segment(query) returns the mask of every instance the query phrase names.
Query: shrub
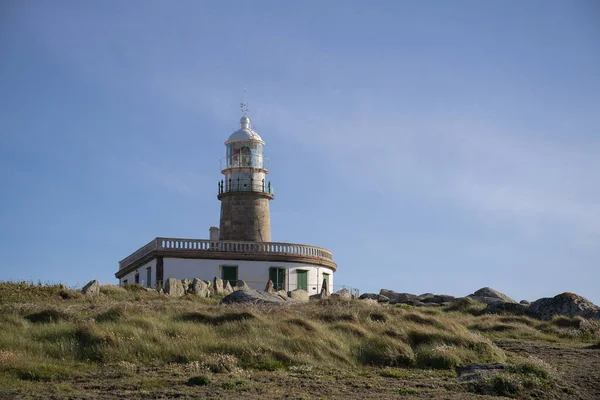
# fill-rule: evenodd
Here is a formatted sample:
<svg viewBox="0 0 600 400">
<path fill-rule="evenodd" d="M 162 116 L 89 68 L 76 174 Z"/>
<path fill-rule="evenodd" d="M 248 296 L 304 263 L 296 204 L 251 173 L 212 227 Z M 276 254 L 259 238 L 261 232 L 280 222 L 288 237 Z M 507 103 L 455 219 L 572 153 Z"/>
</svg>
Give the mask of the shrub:
<svg viewBox="0 0 600 400">
<path fill-rule="evenodd" d="M 70 316 L 64 312 L 54 309 L 46 309 L 41 311 L 27 315 L 23 317 L 33 323 L 56 323 L 62 321 L 69 320 Z"/>
<path fill-rule="evenodd" d="M 438 346 L 420 346 L 416 351 L 416 365 L 422 368 L 441 369 L 452 369 L 462 364 L 461 358 L 457 353 L 461 350 L 457 348 L 443 345 Z"/>
<path fill-rule="evenodd" d="M 558 327 L 563 328 L 568 328 L 579 329 L 583 320 L 583 318 L 579 317 L 574 317 L 572 318 L 564 316 L 556 316 L 551 320 L 552 324 Z"/>
<path fill-rule="evenodd" d="M 411 347 L 404 343 L 387 337 L 376 337 L 364 340 L 358 349 L 357 360 L 364 365 L 387 366 L 393 367 L 404 366 L 411 366 L 414 360 L 414 355 Z"/>
<path fill-rule="evenodd" d="M 470 382 L 469 390 L 475 393 L 499 396 L 516 397 L 522 392 L 522 383 L 515 377 L 508 374 L 499 374 Z"/>
<path fill-rule="evenodd" d="M 186 381 L 186 385 L 191 386 L 203 386 L 207 385 L 211 383 L 211 379 L 207 376 L 206 375 L 202 375 L 200 376 L 196 376 L 189 378 L 187 382 Z"/>
<path fill-rule="evenodd" d="M 445 312 L 460 312 L 477 316 L 483 313 L 487 306 L 486 304 L 476 301 L 468 297 L 464 297 L 456 300 L 451 304 L 443 308 Z"/>
<path fill-rule="evenodd" d="M 214 316 L 196 312 L 183 314 L 180 318 L 180 320 L 188 322 L 196 322 L 215 326 L 223 324 L 229 322 L 233 322 L 249 320 L 257 318 L 250 312 L 228 313 L 220 315 Z"/>
</svg>

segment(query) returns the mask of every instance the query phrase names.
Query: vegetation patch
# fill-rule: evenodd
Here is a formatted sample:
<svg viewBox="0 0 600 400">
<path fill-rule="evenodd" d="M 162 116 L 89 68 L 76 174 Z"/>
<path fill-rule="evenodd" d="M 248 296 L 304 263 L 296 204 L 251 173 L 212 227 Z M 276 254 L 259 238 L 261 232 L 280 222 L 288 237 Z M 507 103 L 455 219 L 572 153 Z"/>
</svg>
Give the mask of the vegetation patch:
<svg viewBox="0 0 600 400">
<path fill-rule="evenodd" d="M 464 297 L 455 300 L 454 302 L 447 306 L 445 306 L 443 310 L 446 312 L 459 312 L 467 314 L 475 315 L 475 316 L 483 314 L 484 310 L 486 309 L 487 305 L 478 301 L 476 301 L 468 297 Z"/>
<path fill-rule="evenodd" d="M 203 386 L 207 385 L 211 383 L 211 379 L 208 376 L 204 375 L 199 375 L 201 376 L 196 376 L 192 377 L 187 380 L 186 385 L 191 386 Z"/>
<path fill-rule="evenodd" d="M 313 332 L 317 331 L 313 324 L 303 319 L 297 318 L 291 318 L 293 319 L 288 319 L 286 322 L 289 324 L 300 327 L 308 332 Z"/>
<path fill-rule="evenodd" d="M 66 321 L 72 318 L 67 313 L 55 309 L 47 309 L 26 315 L 24 318 L 33 323 L 56 323 L 62 321 Z"/>
<path fill-rule="evenodd" d="M 357 357 L 360 363 L 364 365 L 369 365 L 391 367 L 404 367 L 411 366 L 414 361 L 414 355 L 413 351 L 409 345 L 403 342 L 387 337 L 376 337 L 366 339 L 358 346 L 357 353 Z"/>
<path fill-rule="evenodd" d="M 179 318 L 183 321 L 190 322 L 194 322 L 206 324 L 215 326 L 223 324 L 229 322 L 236 322 L 255 319 L 255 315 L 249 312 L 229 313 L 224 314 L 215 316 L 197 312 L 188 313 L 184 314 Z"/>
</svg>

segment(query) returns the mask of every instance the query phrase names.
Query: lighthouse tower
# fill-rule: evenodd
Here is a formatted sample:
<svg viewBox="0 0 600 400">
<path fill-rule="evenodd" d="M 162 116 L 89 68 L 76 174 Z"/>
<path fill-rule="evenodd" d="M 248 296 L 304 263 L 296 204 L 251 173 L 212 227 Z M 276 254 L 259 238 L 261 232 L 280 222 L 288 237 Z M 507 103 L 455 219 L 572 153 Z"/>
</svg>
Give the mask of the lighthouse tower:
<svg viewBox="0 0 600 400">
<path fill-rule="evenodd" d="M 240 121 L 241 127 L 231 135 L 225 143 L 226 149 L 226 157 L 221 160 L 221 171 L 224 177 L 218 184 L 218 198 L 221 202 L 221 208 L 219 240 L 227 240 L 261 242 L 271 242 L 269 201 L 273 199 L 274 195 L 271 183 L 266 180 L 269 168 L 269 161 L 263 157 L 264 142 L 256 131 L 251 129 L 250 120 L 245 114 Z"/>
</svg>

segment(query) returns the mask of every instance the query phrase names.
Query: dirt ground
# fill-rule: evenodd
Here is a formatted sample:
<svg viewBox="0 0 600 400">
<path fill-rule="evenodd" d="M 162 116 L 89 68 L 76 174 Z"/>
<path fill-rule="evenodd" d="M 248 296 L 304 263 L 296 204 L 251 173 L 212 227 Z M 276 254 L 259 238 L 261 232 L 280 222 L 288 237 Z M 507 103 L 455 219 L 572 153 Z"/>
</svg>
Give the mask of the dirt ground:
<svg viewBox="0 0 600 400">
<path fill-rule="evenodd" d="M 412 369 L 393 369 L 393 376 L 386 376 L 383 369 L 367 368 L 346 371 L 309 369 L 286 371 L 244 371 L 234 374 L 209 374 L 211 382 L 203 386 L 189 386 L 185 384 L 191 375 L 181 368 L 170 366 L 161 368 L 146 368 L 126 374 L 118 373 L 106 368 L 73 380 L 58 382 L 23 382 L 16 387 L 0 388 L 0 398 L 5 399 L 162 399 L 170 398 L 189 399 L 227 399 L 241 397 L 248 399 L 388 399 L 399 398 L 422 399 L 498 399 L 498 396 L 477 395 L 468 391 L 468 383 L 457 377 L 454 371 L 436 371 Z M 556 368 L 560 383 L 555 390 L 537 394 L 536 398 L 596 400 L 600 399 L 600 350 L 565 344 L 508 342 L 496 343 L 507 352 L 523 355 L 535 355 Z"/>
</svg>

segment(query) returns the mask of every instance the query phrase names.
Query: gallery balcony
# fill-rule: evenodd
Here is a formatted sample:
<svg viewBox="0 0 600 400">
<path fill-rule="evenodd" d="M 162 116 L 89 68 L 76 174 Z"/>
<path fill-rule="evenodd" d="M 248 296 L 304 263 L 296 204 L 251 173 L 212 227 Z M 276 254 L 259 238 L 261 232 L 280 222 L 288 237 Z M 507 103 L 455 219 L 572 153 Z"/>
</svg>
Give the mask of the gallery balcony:
<svg viewBox="0 0 600 400">
<path fill-rule="evenodd" d="M 236 179 L 229 179 L 218 181 L 218 194 L 217 198 L 220 199 L 225 195 L 232 193 L 249 192 L 260 193 L 271 199 L 274 199 L 274 191 L 270 182 L 265 182 L 265 180 L 243 179 L 238 178 Z"/>
</svg>

